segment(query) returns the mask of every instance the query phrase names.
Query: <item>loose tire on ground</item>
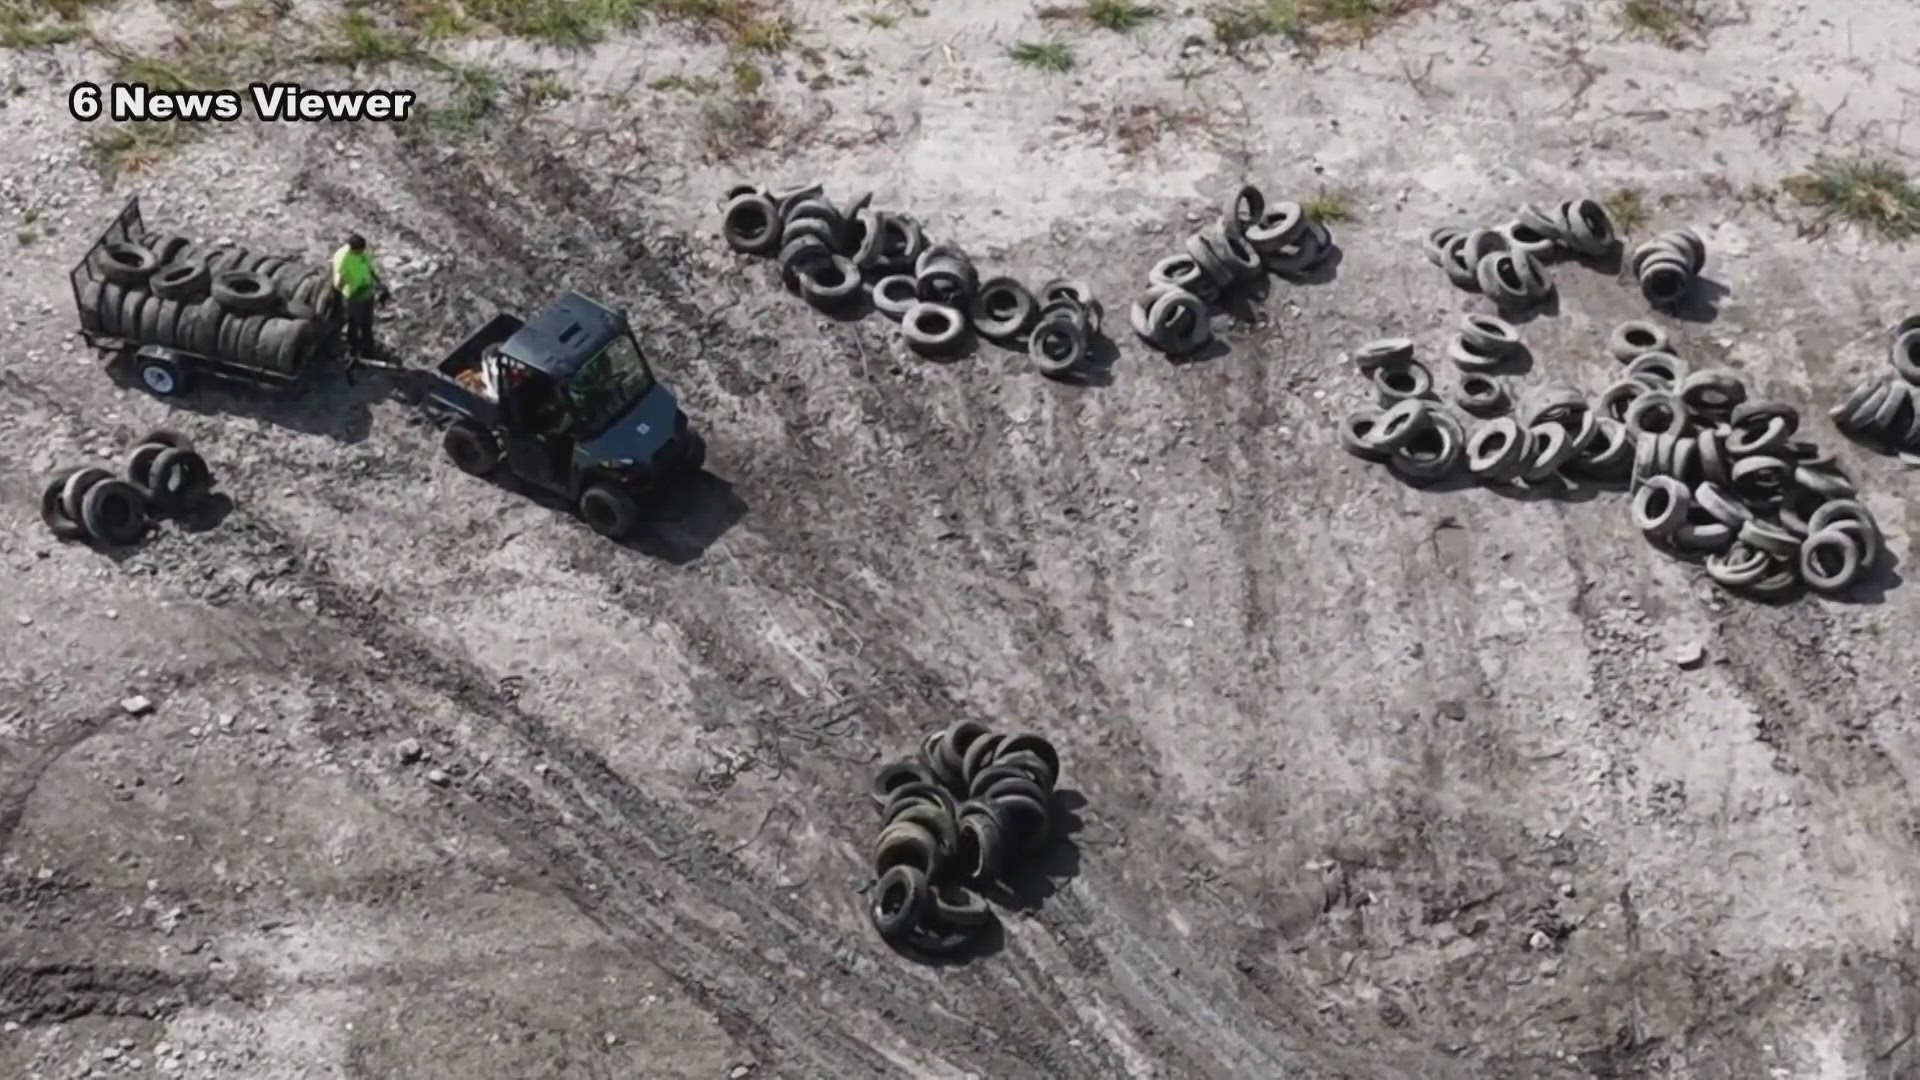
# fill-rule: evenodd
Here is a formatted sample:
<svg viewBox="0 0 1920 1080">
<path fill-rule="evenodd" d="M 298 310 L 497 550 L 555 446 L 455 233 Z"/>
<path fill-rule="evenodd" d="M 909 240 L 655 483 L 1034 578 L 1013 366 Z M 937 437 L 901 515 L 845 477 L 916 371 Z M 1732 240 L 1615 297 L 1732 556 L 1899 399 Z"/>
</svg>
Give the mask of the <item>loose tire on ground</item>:
<svg viewBox="0 0 1920 1080">
<path fill-rule="evenodd" d="M 113 478 L 111 473 L 103 468 L 87 466 L 73 470 L 64 482 L 61 497 L 62 508 L 67 517 L 76 522 L 83 522 L 82 508 L 85 495 L 94 486 Z"/>
<path fill-rule="evenodd" d="M 83 499 L 81 521 L 88 533 L 98 540 L 112 544 L 127 544 L 137 540 L 147 527 L 148 521 L 145 498 L 137 487 L 123 480 L 109 478 L 91 487 Z"/>
<path fill-rule="evenodd" d="M 263 314 L 279 304 L 271 282 L 268 278 L 246 270 L 226 270 L 213 275 L 210 291 L 214 300 L 229 311 L 241 315 Z"/>
<path fill-rule="evenodd" d="M 63 505 L 64 490 L 69 479 L 80 470 L 79 466 L 57 472 L 43 489 L 40 504 L 42 521 L 56 538 L 63 541 L 82 540 L 88 536 L 85 526 L 67 514 Z"/>
<path fill-rule="evenodd" d="M 137 445 L 130 451 L 123 464 L 126 478 L 137 486 L 147 488 L 151 481 L 152 466 L 155 458 L 170 448 L 164 443 L 144 442 Z"/>
<path fill-rule="evenodd" d="M 150 467 L 146 492 L 153 503 L 167 514 L 178 514 L 188 512 L 201 502 L 212 487 L 212 473 L 203 457 L 191 449 L 170 447 L 156 455 Z"/>
<path fill-rule="evenodd" d="M 152 250 L 139 244 L 110 242 L 96 248 L 89 262 L 104 280 L 129 288 L 142 286 L 160 265 L 160 261 Z"/>
<path fill-rule="evenodd" d="M 580 497 L 579 508 L 581 516 L 591 528 L 602 535 L 617 540 L 629 538 L 637 529 L 639 522 L 639 508 L 633 497 L 625 491 L 602 482 L 588 487 Z"/>
<path fill-rule="evenodd" d="M 498 466 L 501 452 L 497 441 L 490 432 L 470 422 L 460 421 L 452 425 L 443 435 L 442 446 L 449 458 L 462 471 L 477 476 L 488 476 Z"/>
<path fill-rule="evenodd" d="M 136 361 L 136 375 L 145 389 L 157 397 L 165 398 L 176 397 L 184 393 L 188 386 L 188 377 L 184 368 L 174 360 L 165 357 L 151 356 L 137 356 Z"/>
</svg>

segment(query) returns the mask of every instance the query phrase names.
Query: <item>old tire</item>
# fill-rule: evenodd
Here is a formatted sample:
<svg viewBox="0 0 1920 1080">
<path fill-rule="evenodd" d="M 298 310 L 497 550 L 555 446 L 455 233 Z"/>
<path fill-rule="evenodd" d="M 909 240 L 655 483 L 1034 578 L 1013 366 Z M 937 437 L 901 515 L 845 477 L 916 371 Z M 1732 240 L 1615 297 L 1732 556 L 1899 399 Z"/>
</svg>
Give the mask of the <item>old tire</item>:
<svg viewBox="0 0 1920 1080">
<path fill-rule="evenodd" d="M 163 398 L 179 397 L 188 388 L 188 377 L 184 368 L 172 359 L 156 356 L 139 356 L 136 360 L 135 374 L 143 387 L 156 397 Z"/>
<path fill-rule="evenodd" d="M 897 865 L 886 870 L 870 891 L 867 903 L 869 922 L 889 945 L 902 946 L 910 940 L 927 909 L 930 889 L 925 873 L 911 866 Z"/>
<path fill-rule="evenodd" d="M 195 451 L 187 448 L 169 447 L 153 457 L 144 488 L 146 497 L 165 514 L 180 514 L 191 510 L 203 500 L 212 486 L 212 473 L 204 458 Z"/>
<path fill-rule="evenodd" d="M 109 478 L 89 487 L 82 501 L 80 520 L 88 533 L 96 539 L 111 544 L 127 544 L 137 540 L 147 527 L 148 519 L 145 498 L 138 488 L 124 480 Z"/>
<path fill-rule="evenodd" d="M 490 432 L 475 424 L 460 420 L 447 429 L 442 438 L 442 447 L 449 458 L 461 471 L 477 476 L 488 476 L 499 465 L 501 452 L 498 442 Z"/>
<path fill-rule="evenodd" d="M 113 478 L 108 469 L 92 466 L 84 466 L 69 472 L 62 487 L 61 506 L 67 517 L 76 522 L 83 522 L 82 508 L 85 495 L 93 486 Z"/>
<path fill-rule="evenodd" d="M 682 475 L 691 475 L 699 473 L 704 467 L 707 457 L 707 445 L 703 436 L 696 432 L 690 432 L 684 436 L 684 447 L 678 468 Z"/>
<path fill-rule="evenodd" d="M 917 353 L 924 355 L 940 354 L 956 347 L 966 328 L 965 320 L 960 311 L 951 306 L 923 301 L 912 306 L 902 315 L 901 326 L 903 335 L 911 348 Z"/>
<path fill-rule="evenodd" d="M 126 478 L 137 486 L 145 488 L 150 484 L 153 461 L 162 453 L 170 449 L 165 443 L 143 442 L 130 451 L 123 464 Z"/>
<path fill-rule="evenodd" d="M 163 267 L 151 276 L 147 284 L 155 295 L 171 300 L 196 300 L 206 295 L 211 285 L 211 275 L 203 263 L 173 263 Z"/>
<path fill-rule="evenodd" d="M 983 336 L 995 340 L 1015 339 L 1033 325 L 1038 305 L 1031 293 L 1017 280 L 1011 277 L 993 277 L 982 283 L 972 299 L 969 310 L 975 330 Z"/>
<path fill-rule="evenodd" d="M 213 275 L 210 286 L 210 294 L 219 305 L 230 312 L 242 315 L 262 314 L 272 309 L 278 302 L 271 280 L 261 275 L 245 270 L 227 270 Z"/>
<path fill-rule="evenodd" d="M 63 505 L 63 495 L 67 481 L 81 469 L 77 467 L 60 471 L 52 477 L 42 491 L 40 509 L 43 522 L 55 538 L 64 541 L 81 540 L 87 537 L 87 531 L 83 524 L 68 515 Z"/>
<path fill-rule="evenodd" d="M 597 483 L 587 488 L 580 497 L 579 510 L 582 519 L 596 532 L 611 539 L 620 540 L 630 537 L 639 527 L 639 508 L 633 497 L 622 489 L 603 483 Z"/>
<path fill-rule="evenodd" d="M 107 242 L 94 251 L 90 264 L 103 279 L 126 288 L 142 288 L 161 263 L 151 249 L 138 244 L 115 242 Z"/>
</svg>

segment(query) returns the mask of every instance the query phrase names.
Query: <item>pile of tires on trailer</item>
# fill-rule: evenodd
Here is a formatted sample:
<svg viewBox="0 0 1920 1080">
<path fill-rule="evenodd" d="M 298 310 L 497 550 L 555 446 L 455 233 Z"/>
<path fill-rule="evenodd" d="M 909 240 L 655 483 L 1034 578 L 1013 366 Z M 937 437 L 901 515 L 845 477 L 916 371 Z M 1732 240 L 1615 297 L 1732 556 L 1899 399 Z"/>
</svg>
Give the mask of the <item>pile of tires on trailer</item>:
<svg viewBox="0 0 1920 1080">
<path fill-rule="evenodd" d="M 166 347 L 216 361 L 290 377 L 337 318 L 339 300 L 326 269 L 285 256 L 255 252 L 243 247 L 202 245 L 178 234 L 152 234 L 98 245 L 88 260 L 89 278 L 79 289 L 81 327 L 89 332 L 137 344 Z"/>
</svg>

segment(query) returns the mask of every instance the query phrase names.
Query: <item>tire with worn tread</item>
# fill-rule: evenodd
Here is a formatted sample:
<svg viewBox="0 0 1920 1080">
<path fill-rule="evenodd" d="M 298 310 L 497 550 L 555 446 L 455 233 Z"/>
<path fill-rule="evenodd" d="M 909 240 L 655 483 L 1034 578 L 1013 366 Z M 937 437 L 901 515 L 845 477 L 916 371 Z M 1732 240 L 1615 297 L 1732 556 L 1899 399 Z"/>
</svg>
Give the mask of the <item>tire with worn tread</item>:
<svg viewBox="0 0 1920 1080">
<path fill-rule="evenodd" d="M 498 467 L 501 457 L 501 448 L 491 432 L 469 421 L 456 421 L 442 436 L 442 448 L 450 460 L 463 472 L 482 477 L 489 475 Z"/>
<path fill-rule="evenodd" d="M 146 502 L 141 490 L 125 480 L 109 478 L 90 487 L 82 500 L 80 520 L 90 535 L 101 542 L 118 545 L 132 543 L 145 531 L 148 521 Z"/>
<path fill-rule="evenodd" d="M 242 315 L 262 314 L 275 308 L 280 302 L 269 279 L 246 270 L 225 270 L 213 275 L 210 286 L 210 293 L 213 299 L 230 312 Z"/>
<path fill-rule="evenodd" d="M 152 250 L 140 244 L 119 242 L 108 242 L 95 249 L 88 262 L 102 279 L 127 288 L 143 288 L 150 276 L 160 267 L 160 261 Z"/>
<path fill-rule="evenodd" d="M 73 467 L 56 472 L 43 488 L 40 503 L 40 510 L 42 521 L 55 538 L 64 541 L 87 539 L 88 532 L 81 522 L 68 515 L 63 504 L 65 487 L 69 479 L 83 467 Z"/>
<path fill-rule="evenodd" d="M 634 497 L 621 488 L 605 483 L 597 483 L 588 487 L 581 495 L 578 503 L 580 516 L 594 531 L 611 539 L 620 540 L 629 538 L 639 529 L 640 511 Z"/>
<path fill-rule="evenodd" d="M 147 284 L 155 295 L 175 301 L 197 300 L 207 295 L 211 282 L 211 275 L 203 264 L 193 263 L 173 263 L 163 267 L 151 276 Z"/>
</svg>

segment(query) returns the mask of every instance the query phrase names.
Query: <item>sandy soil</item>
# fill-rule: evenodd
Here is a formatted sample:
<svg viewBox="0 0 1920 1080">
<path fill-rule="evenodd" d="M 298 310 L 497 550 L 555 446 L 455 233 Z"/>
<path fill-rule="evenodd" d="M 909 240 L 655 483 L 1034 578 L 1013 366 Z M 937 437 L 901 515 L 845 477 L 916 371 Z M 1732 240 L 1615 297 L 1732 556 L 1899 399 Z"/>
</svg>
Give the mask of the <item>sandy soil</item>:
<svg viewBox="0 0 1920 1080">
<path fill-rule="evenodd" d="M 1420 258 L 1422 230 L 1446 220 L 1496 220 L 1521 202 L 1638 188 L 1654 228 L 1691 224 L 1709 240 L 1718 307 L 1672 325 L 1687 358 L 1735 365 L 1838 445 L 1822 406 L 1880 359 L 1916 268 L 1913 253 L 1831 230 L 1764 190 L 1825 152 L 1905 157 L 1920 9 L 1894 0 L 1758 1 L 1691 52 L 1622 36 L 1607 4 L 1442 4 L 1351 50 L 1220 52 L 1191 12 L 1125 36 L 1039 19 L 1025 3 L 972 0 L 878 29 L 825 2 L 794 9 L 815 54 L 770 64 L 762 115 L 724 114 L 729 96 L 648 89 L 669 74 L 727 79 L 722 47 L 664 28 L 576 57 L 476 44 L 474 60 L 536 60 L 577 91 L 571 99 L 420 149 L 381 129 L 233 126 L 111 187 L 94 181 L 63 88 L 105 64 L 77 46 L 6 54 L 0 197 L 40 233 L 0 270 L 9 348 L 0 363 L 0 617 L 0 1074 L 9 1076 L 1054 1078 L 1459 1077 L 1889 1078 L 1920 1073 L 1911 899 L 1920 883 L 1911 629 L 1917 602 L 1891 569 L 1855 602 L 1738 603 L 1644 545 L 1615 494 L 1571 503 L 1409 490 L 1333 445 L 1333 422 L 1368 396 L 1342 352 L 1382 334 L 1412 335 L 1436 362 L 1451 318 L 1478 305 Z M 567 284 L 629 305 L 710 442 L 712 481 L 670 506 L 633 550 L 600 541 L 570 516 L 455 471 L 432 428 L 375 380 L 324 379 L 294 399 L 209 387 L 175 408 L 115 383 L 77 340 L 65 272 L 130 190 L 158 223 L 321 255 L 349 227 L 373 236 L 400 296 L 381 332 L 422 365 L 495 307 L 526 312 Z M 1332 280 L 1278 289 L 1206 361 L 1174 366 L 1124 336 L 1102 385 L 1058 386 L 994 349 L 948 365 L 910 359 L 889 323 L 818 317 L 717 241 L 713 197 L 731 181 L 811 179 L 915 213 L 997 270 L 1086 276 L 1116 312 L 1146 268 L 1247 179 L 1276 196 L 1352 193 Z M 1077 810 L 985 957 L 933 969 L 885 952 L 860 914 L 867 769 L 955 717 L 1038 728 L 1060 744 Z M 189 432 L 218 469 L 231 512 L 115 551 L 55 543 L 32 514 L 38 477 L 165 424 Z M 1614 375 L 1603 335 L 1645 306 L 1621 280 L 1563 266 L 1559 310 L 1525 325 L 1537 369 L 1599 391 Z M 1841 446 L 1900 561 L 1909 558 L 1912 482 L 1893 461 Z M 1054 76 L 1013 65 L 1008 45 L 1052 33 L 1076 42 L 1077 70 Z"/>
</svg>

